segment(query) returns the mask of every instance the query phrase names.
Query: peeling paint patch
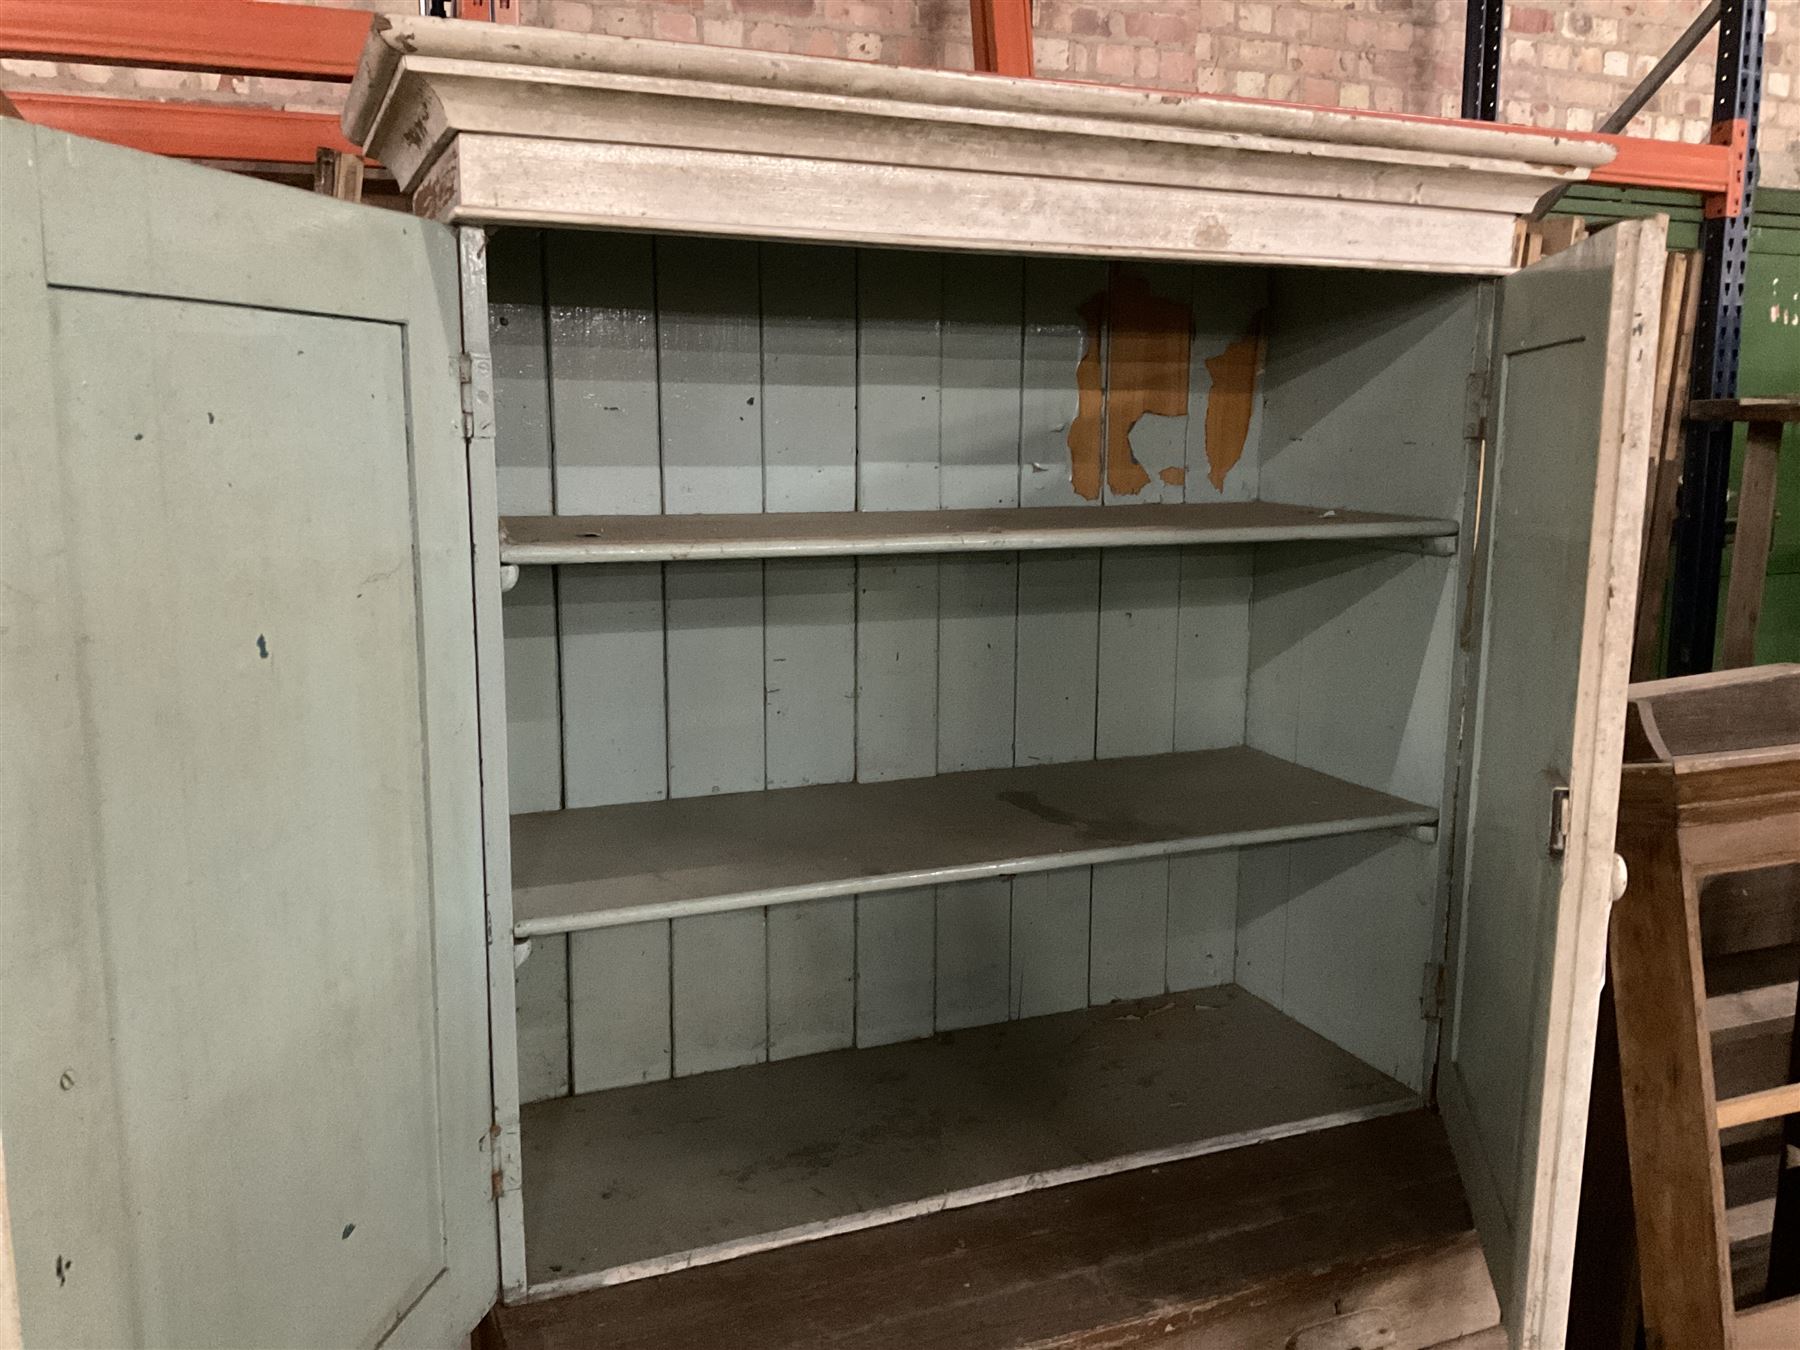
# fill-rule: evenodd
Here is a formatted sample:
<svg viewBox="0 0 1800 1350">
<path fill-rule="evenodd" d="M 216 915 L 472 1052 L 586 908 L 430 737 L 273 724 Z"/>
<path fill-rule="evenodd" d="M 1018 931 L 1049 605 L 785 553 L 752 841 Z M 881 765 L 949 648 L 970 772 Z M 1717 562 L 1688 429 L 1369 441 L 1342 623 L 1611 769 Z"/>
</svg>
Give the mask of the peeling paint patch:
<svg viewBox="0 0 1800 1350">
<path fill-rule="evenodd" d="M 1169 486 L 1180 487 L 1185 485 L 1187 472 L 1185 466 L 1170 466 L 1162 468 L 1159 472 L 1160 479 Z"/>
<path fill-rule="evenodd" d="M 1106 298 L 1103 292 L 1084 302 L 1078 311 L 1085 328 L 1084 348 L 1076 371 L 1078 398 L 1077 414 L 1068 431 L 1067 442 L 1070 453 L 1070 479 L 1073 490 L 1085 500 L 1098 500 L 1101 493 L 1101 429 L 1104 418 L 1105 393 L 1102 366 Z"/>
<path fill-rule="evenodd" d="M 1263 317 L 1260 313 L 1253 318 L 1246 335 L 1230 344 L 1218 355 L 1203 362 L 1211 380 L 1204 426 L 1204 448 L 1209 467 L 1208 477 L 1214 488 L 1222 490 L 1227 476 L 1243 455 L 1255 404 L 1256 385 L 1264 354 Z"/>
<path fill-rule="evenodd" d="M 1078 414 L 1068 433 L 1072 483 L 1077 494 L 1092 501 L 1100 497 L 1103 468 L 1105 490 L 1114 497 L 1139 495 L 1153 479 L 1135 454 L 1129 437 L 1145 415 L 1180 417 L 1188 414 L 1191 352 L 1192 310 L 1188 303 L 1158 295 L 1142 275 L 1115 269 L 1108 294 L 1092 297 L 1079 308 L 1087 338 L 1077 373 Z M 1160 468 L 1158 475 L 1165 484 L 1178 485 L 1186 478 L 1183 467 Z"/>
</svg>

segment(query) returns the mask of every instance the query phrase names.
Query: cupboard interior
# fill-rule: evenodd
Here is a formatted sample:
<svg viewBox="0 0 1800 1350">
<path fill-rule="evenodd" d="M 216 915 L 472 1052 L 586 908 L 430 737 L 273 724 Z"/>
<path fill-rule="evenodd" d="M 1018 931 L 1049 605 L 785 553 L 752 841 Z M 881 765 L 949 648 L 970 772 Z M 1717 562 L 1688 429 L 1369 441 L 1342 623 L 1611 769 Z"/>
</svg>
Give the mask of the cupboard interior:
<svg viewBox="0 0 1800 1350">
<path fill-rule="evenodd" d="M 1417 1104 L 1436 1054 L 1432 967 L 1442 956 L 1457 695 L 1459 602 L 1476 448 L 1466 427 L 1470 377 L 1488 363 L 1487 285 L 1459 277 L 949 254 L 595 232 L 507 229 L 491 236 L 487 259 L 502 517 L 859 513 L 849 533 L 884 537 L 861 513 L 1018 510 L 1078 507 L 1100 522 L 1147 505 L 1286 503 L 1325 529 L 1211 537 L 1160 546 L 1050 547 L 1033 534 L 1017 549 L 767 557 L 769 530 L 726 528 L 752 556 L 525 566 L 503 604 L 526 1251 L 531 1286 L 602 1282 Z M 1329 522 L 1359 511 L 1406 517 L 1393 538 L 1333 537 Z"/>
</svg>

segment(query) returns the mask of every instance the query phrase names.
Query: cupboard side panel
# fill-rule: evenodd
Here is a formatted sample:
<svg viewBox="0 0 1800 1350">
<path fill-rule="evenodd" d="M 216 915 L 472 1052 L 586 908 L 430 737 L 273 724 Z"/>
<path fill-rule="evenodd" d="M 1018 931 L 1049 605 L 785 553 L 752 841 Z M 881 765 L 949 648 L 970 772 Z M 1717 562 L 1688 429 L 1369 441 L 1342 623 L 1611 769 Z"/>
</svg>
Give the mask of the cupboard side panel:
<svg viewBox="0 0 1800 1350">
<path fill-rule="evenodd" d="M 500 514 L 547 514 L 554 509 L 544 232 L 506 229 L 491 237 L 487 250 L 489 335 L 493 366 L 497 503 Z M 555 576 L 549 570 L 533 569 L 502 597 L 508 792 L 512 812 L 552 810 L 562 807 L 561 680 Z M 566 977 L 567 939 L 557 938 L 534 946 L 532 957 L 516 967 L 515 985 L 520 1099 L 527 1102 L 568 1093 L 569 1016 Z"/>
<path fill-rule="evenodd" d="M 1480 287 L 1471 283 L 1428 277 L 1348 278 L 1327 293 L 1282 276 L 1274 282 L 1267 352 L 1261 483 L 1264 496 L 1462 519 L 1472 460 L 1466 427 L 1470 379 L 1481 361 L 1485 331 Z M 1259 549 L 1251 610 L 1247 743 L 1302 764 L 1448 810 L 1447 774 L 1457 650 L 1458 558 L 1290 544 Z M 1422 1088 L 1431 1034 L 1419 997 L 1427 963 L 1440 958 L 1442 853 L 1436 841 L 1319 841 L 1284 849 L 1285 866 L 1246 867 L 1239 940 L 1248 987 L 1279 990 L 1276 1006 L 1413 1087 Z M 1349 978 L 1357 968 L 1382 971 L 1381 979 Z"/>
</svg>

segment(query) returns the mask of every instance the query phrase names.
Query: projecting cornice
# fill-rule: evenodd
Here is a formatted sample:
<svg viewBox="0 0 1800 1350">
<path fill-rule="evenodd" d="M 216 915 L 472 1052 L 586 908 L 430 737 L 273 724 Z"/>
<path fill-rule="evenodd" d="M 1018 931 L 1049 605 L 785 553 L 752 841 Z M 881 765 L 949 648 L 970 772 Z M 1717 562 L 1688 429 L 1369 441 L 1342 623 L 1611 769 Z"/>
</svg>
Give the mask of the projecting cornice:
<svg viewBox="0 0 1800 1350">
<path fill-rule="evenodd" d="M 1013 78 L 441 20 L 377 18 L 345 111 L 346 133 L 392 169 L 421 215 L 456 223 L 520 222 L 970 250 L 1496 272 L 1512 267 L 1516 218 L 1555 184 L 1579 180 L 1614 154 L 1603 142 L 1463 124 L 1067 82 Z"/>
</svg>

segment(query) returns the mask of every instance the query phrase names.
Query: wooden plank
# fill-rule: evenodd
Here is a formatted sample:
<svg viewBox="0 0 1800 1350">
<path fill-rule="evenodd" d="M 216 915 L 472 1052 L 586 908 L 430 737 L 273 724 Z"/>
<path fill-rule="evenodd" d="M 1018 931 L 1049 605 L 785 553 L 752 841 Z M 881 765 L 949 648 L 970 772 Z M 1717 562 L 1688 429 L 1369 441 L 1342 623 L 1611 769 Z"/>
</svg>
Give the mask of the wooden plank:
<svg viewBox="0 0 1800 1350">
<path fill-rule="evenodd" d="M 864 249 L 858 256 L 858 505 L 868 510 L 933 509 L 939 506 L 939 433 L 941 409 L 941 259 L 933 254 Z"/>
<path fill-rule="evenodd" d="M 1261 448 L 1268 381 L 1266 370 L 1271 281 L 1269 272 L 1262 268 L 1201 266 L 1192 269 L 1191 295 L 1194 330 L 1191 346 L 1189 409 L 1186 439 L 1185 500 L 1191 503 L 1252 500 L 1258 496 L 1262 465 Z"/>
<path fill-rule="evenodd" d="M 1190 398 L 1193 270 L 1182 266 L 1128 263 L 1111 267 L 1106 299 L 1104 346 L 1104 500 L 1109 503 L 1181 502 L 1184 498 Z"/>
<path fill-rule="evenodd" d="M 509 801 L 515 812 L 555 810 L 562 805 L 562 758 L 554 575 L 548 571 L 522 574 L 517 585 L 503 597 L 503 615 L 505 651 Z"/>
<path fill-rule="evenodd" d="M 942 261 L 935 255 L 862 250 L 858 257 L 857 506 L 869 512 L 940 507 L 940 429 L 942 388 Z M 938 577 L 935 558 L 861 561 L 857 569 L 856 774 L 862 782 L 932 774 L 937 763 Z M 935 897 L 930 888 L 857 901 L 857 1043 L 877 1043 L 930 1034 L 935 1004 Z"/>
<path fill-rule="evenodd" d="M 935 1022 L 935 914 L 933 890 L 925 888 L 860 895 L 856 903 L 856 1044 L 860 1047 L 877 1046 L 931 1035 Z"/>
<path fill-rule="evenodd" d="M 936 766 L 935 724 L 938 692 L 938 576 L 936 559 L 902 559 L 858 564 L 857 723 L 857 778 L 864 782 L 931 774 Z"/>
<path fill-rule="evenodd" d="M 554 497 L 551 471 L 547 320 L 544 290 L 544 232 L 532 230 L 500 230 L 491 237 L 487 254 L 495 408 L 498 505 L 502 515 L 551 513 Z"/>
<path fill-rule="evenodd" d="M 515 972 L 519 1101 L 530 1102 L 568 1094 L 571 1090 L 570 1049 L 571 1041 L 568 957 L 570 937 L 559 935 L 530 941 L 528 954 Z"/>
<path fill-rule="evenodd" d="M 496 478 L 499 510 L 547 514 L 554 509 L 556 483 L 551 441 L 544 232 L 501 229 L 488 240 L 486 264 L 489 292 L 488 328 L 493 358 Z M 507 798 L 512 812 L 553 811 L 564 805 L 561 647 L 556 574 L 525 574 L 501 599 L 505 677 Z M 521 1097 L 558 1095 L 569 1090 L 571 1038 L 567 940 L 547 937 L 518 971 L 515 998 Z M 579 771 L 587 788 L 585 762 Z"/>
<path fill-rule="evenodd" d="M 1022 765 L 1090 758 L 1093 754 L 1098 644 L 1099 558 L 1095 552 L 1024 553 L 1019 557 L 1014 700 L 1014 763 Z M 1018 497 L 1021 515 L 1054 510 L 1077 526 L 1085 514 L 1099 512 L 1129 522 L 1144 518 L 1107 510 L 1094 489 L 1086 498 L 1075 489 L 1069 435 L 1079 410 L 1077 373 L 1088 337 L 1082 306 L 1106 292 L 1107 266 L 1095 260 L 1028 259 L 1024 266 Z M 1087 1000 L 1091 868 L 1014 878 L 1009 1011 L 1015 1018 L 1082 1008 Z M 1090 475 L 1097 486 L 1101 466 L 1093 464 Z"/>
<path fill-rule="evenodd" d="M 1172 991 L 1202 988 L 1230 981 L 1234 977 L 1238 894 L 1239 859 L 1235 853 L 1180 856 L 1168 859 L 1168 894 L 1165 985 Z"/>
<path fill-rule="evenodd" d="M 1612 909 L 1610 944 L 1611 984 L 1617 1019 L 1620 1068 L 1634 1193 L 1667 1196 L 1670 1203 L 1635 1205 L 1646 1333 L 1670 1345 L 1727 1348 L 1732 1314 L 1729 1249 L 1724 1220 L 1723 1177 L 1716 1132 L 1711 1048 L 1705 1021 L 1704 980 L 1697 919 L 1698 892 L 1683 873 L 1671 795 L 1658 805 L 1633 805 L 1621 810 L 1617 846 L 1632 879 L 1627 895 Z M 1631 770 L 1631 775 L 1657 774 L 1665 791 L 1673 791 L 1665 770 Z"/>
<path fill-rule="evenodd" d="M 657 354 L 660 391 L 664 509 L 670 513 L 759 511 L 763 502 L 761 424 L 755 402 L 761 391 L 761 327 L 758 294 L 758 255 L 754 244 L 670 236 L 656 240 Z"/>
<path fill-rule="evenodd" d="M 1168 860 L 1152 858 L 1095 867 L 1092 879 L 1092 905 L 1090 918 L 1088 1003 L 1097 1004 L 1147 996 L 1165 988 L 1169 901 Z"/>
<path fill-rule="evenodd" d="M 936 895 L 934 1025 L 939 1032 L 1006 1021 L 1009 1015 L 1009 981 L 1011 965 L 1012 879 L 998 878 L 938 888 Z"/>
<path fill-rule="evenodd" d="M 764 507 L 769 512 L 850 512 L 856 504 L 856 254 L 848 250 L 765 244 L 762 251 L 762 391 L 759 402 L 764 436 Z M 856 753 L 856 568 L 852 561 L 819 558 L 765 565 L 765 782 L 771 789 L 854 779 Z M 855 900 L 845 897 L 772 910 L 768 914 L 770 1058 L 780 1058 L 848 1047 L 855 1035 Z"/>
<path fill-rule="evenodd" d="M 1174 549 L 1102 555 L 1095 751 L 1102 756 L 1154 754 L 1173 750 L 1177 638 L 1181 559 Z M 1166 860 L 1157 857 L 1095 868 L 1092 885 L 1089 997 L 1095 1003 L 1148 996 L 1164 989 L 1168 916 L 1168 869 Z"/>
<path fill-rule="evenodd" d="M 505 1350 L 666 1350 L 706 1343 L 720 1325 L 732 1325 L 735 1350 L 792 1350 L 824 1327 L 858 1350 L 990 1350 L 993 1345 L 1138 1348 L 1157 1344 L 1322 1347 L 1364 1346 L 1503 1348 L 1506 1339 L 1461 1339 L 1498 1314 L 1439 1122 L 1420 1110 L 1085 1183 L 1080 1189 L 1039 1192 L 629 1285 L 497 1310 Z M 1382 1313 L 1381 1334 L 1354 1336 L 1345 1322 Z"/>
<path fill-rule="evenodd" d="M 1781 1086 L 1748 1093 L 1718 1101 L 1716 1109 L 1717 1127 L 1722 1130 L 1742 1125 L 1783 1117 L 1800 1112 L 1800 1084 L 1786 1084 Z"/>
<path fill-rule="evenodd" d="M 1694 420 L 1757 423 L 1800 423 L 1800 396 L 1694 400 L 1689 407 L 1689 416 Z"/>
<path fill-rule="evenodd" d="M 315 157 L 313 190 L 322 195 L 349 202 L 360 202 L 362 198 L 364 169 L 363 161 L 358 154 L 321 147 Z"/>
<path fill-rule="evenodd" d="M 1679 273 L 1682 283 L 1679 324 L 1672 356 L 1666 403 L 1660 410 L 1662 434 L 1653 448 L 1656 456 L 1648 490 L 1631 672 L 1633 680 L 1654 679 L 1661 669 L 1661 636 L 1686 435 L 1686 422 L 1691 382 L 1688 374 L 1698 315 L 1700 284 L 1697 254 L 1685 252 L 1669 254 L 1670 267 Z"/>
<path fill-rule="evenodd" d="M 1229 986 L 1215 990 L 971 1029 L 905 1043 L 788 1060 L 533 1106 L 525 1119 L 528 1246 L 534 1284 L 558 1290 L 647 1275 L 1085 1178 L 1105 1176 L 1409 1106 L 1417 1097 L 1259 1001 Z"/>
<path fill-rule="evenodd" d="M 670 924 L 653 922 L 569 935 L 570 1049 L 574 1092 L 581 1093 L 667 1078 L 671 1072 Z"/>
<path fill-rule="evenodd" d="M 1754 663 L 1756 635 L 1774 530 L 1778 466 L 1782 435 L 1782 422 L 1761 419 L 1750 423 L 1737 502 L 1737 520 L 1726 600 L 1722 649 L 1723 665 L 1728 668 L 1748 666 Z"/>
<path fill-rule="evenodd" d="M 762 566 L 758 563 L 724 562 L 665 569 L 666 663 L 668 686 L 668 750 L 669 794 L 674 797 L 755 790 L 764 784 L 764 651 Z"/>
<path fill-rule="evenodd" d="M 1174 748 L 1186 751 L 1238 743 L 1244 738 L 1247 705 L 1250 639 L 1250 602 L 1252 593 L 1254 554 L 1252 550 L 1206 551 L 1186 548 L 1181 556 L 1175 687 Z"/>
<path fill-rule="evenodd" d="M 847 781 L 855 777 L 856 661 L 855 565 L 847 561 L 810 559 L 767 564 L 764 571 L 765 756 L 767 786 L 774 788 Z"/>
<path fill-rule="evenodd" d="M 1437 810 L 1367 789 L 1247 748 L 1226 749 L 941 775 L 928 779 L 814 786 L 534 814 L 514 818 L 514 893 L 519 936 L 867 891 L 915 886 L 1433 823 Z"/>
<path fill-rule="evenodd" d="M 1011 917 L 1009 1017 L 1020 1018 L 1072 1010 L 1087 1005 L 1091 869 L 1077 868 L 1014 877 Z"/>
<path fill-rule="evenodd" d="M 1099 631 L 1100 556 L 1092 552 L 1047 554 L 1020 561 L 1017 644 L 1017 689 L 1014 733 L 1016 762 L 1023 765 L 1066 761 L 1090 757 L 1094 753 Z"/>
<path fill-rule="evenodd" d="M 762 388 L 760 402 L 764 442 L 764 494 L 770 512 L 849 512 L 856 504 L 856 256 L 855 251 L 768 243 L 761 247 Z"/>
<path fill-rule="evenodd" d="M 701 1074 L 767 1060 L 767 1001 L 765 913 L 755 909 L 683 919 L 671 924 L 671 1030 L 673 1045 L 672 1073 L 677 1076 Z"/>
<path fill-rule="evenodd" d="M 772 1060 L 850 1047 L 855 1041 L 855 980 L 856 940 L 854 903 L 847 899 L 831 899 L 767 909 L 768 973 L 768 1057 Z"/>
<path fill-rule="evenodd" d="M 921 553 L 959 553 L 1080 548 L 1156 547 L 1182 544 L 1224 546 L 1309 539 L 1380 543 L 1433 540 L 1432 549 L 1452 550 L 1458 526 L 1451 520 L 1255 501 L 1211 502 L 1133 506 L 974 508 L 915 511 L 787 511 L 779 515 L 743 514 L 651 517 L 610 516 L 508 517 L 502 523 L 501 560 L 518 564 L 589 563 Z"/>
<path fill-rule="evenodd" d="M 561 701 L 565 801 L 569 807 L 582 807 L 655 799 L 667 795 L 669 766 L 665 711 L 664 595 L 662 569 L 652 564 L 607 569 L 571 569 L 558 575 L 558 612 L 562 678 Z"/>
<path fill-rule="evenodd" d="M 659 432 L 658 341 L 653 243 L 648 236 L 560 230 L 546 232 L 544 250 L 545 297 L 548 305 L 549 395 L 556 436 L 555 474 L 557 510 L 563 517 L 602 512 L 617 516 L 642 517 L 660 512 L 662 499 Z M 672 378 L 684 373 L 678 360 Z"/>
</svg>

